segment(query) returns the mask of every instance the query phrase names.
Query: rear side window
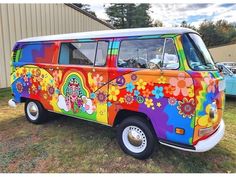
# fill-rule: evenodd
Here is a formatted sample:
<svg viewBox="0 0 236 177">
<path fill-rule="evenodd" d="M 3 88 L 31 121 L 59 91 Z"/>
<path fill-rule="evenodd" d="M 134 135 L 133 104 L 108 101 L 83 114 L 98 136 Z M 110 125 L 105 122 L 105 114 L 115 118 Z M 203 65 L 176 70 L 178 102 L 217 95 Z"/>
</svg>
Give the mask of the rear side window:
<svg viewBox="0 0 236 177">
<path fill-rule="evenodd" d="M 147 39 L 129 40 L 125 40 L 121 42 L 120 51 L 119 53 L 118 64 L 119 67 L 130 68 L 148 68 L 150 63 L 158 64 L 161 67 L 165 69 L 176 69 L 179 67 L 179 63 L 178 58 L 173 40 L 169 39 L 160 38 L 158 39 Z"/>
<path fill-rule="evenodd" d="M 98 41 L 100 42 L 84 42 L 78 43 L 80 42 L 74 43 L 65 43 L 61 44 L 60 56 L 59 60 L 59 64 L 65 64 L 84 65 L 91 65 L 95 64 L 97 66 L 101 66 L 105 65 L 107 53 L 108 46 L 108 42 L 102 41 Z"/>
<path fill-rule="evenodd" d="M 33 63 L 52 63 L 52 60 L 55 53 L 55 45 L 53 44 L 46 44 L 40 43 L 42 44 L 26 44 L 22 46 L 20 54 L 18 61 L 20 62 Z"/>
<path fill-rule="evenodd" d="M 96 66 L 104 66 L 106 64 L 106 60 L 108 47 L 108 42 L 102 41 L 100 41 L 98 42 L 97 51 L 95 65 Z"/>
</svg>

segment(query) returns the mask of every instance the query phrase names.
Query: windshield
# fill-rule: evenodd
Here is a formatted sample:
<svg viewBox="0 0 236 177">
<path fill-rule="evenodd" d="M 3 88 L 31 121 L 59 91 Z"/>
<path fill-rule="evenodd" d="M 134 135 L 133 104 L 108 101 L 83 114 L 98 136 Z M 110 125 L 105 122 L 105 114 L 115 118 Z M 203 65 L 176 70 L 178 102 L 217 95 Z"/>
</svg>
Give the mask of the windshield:
<svg viewBox="0 0 236 177">
<path fill-rule="evenodd" d="M 190 66 L 193 70 L 215 70 L 218 68 L 216 68 L 211 56 L 206 47 L 203 41 L 199 35 L 192 33 L 188 33 L 190 34 L 184 34 L 182 39 L 183 43 L 184 52 Z"/>
</svg>

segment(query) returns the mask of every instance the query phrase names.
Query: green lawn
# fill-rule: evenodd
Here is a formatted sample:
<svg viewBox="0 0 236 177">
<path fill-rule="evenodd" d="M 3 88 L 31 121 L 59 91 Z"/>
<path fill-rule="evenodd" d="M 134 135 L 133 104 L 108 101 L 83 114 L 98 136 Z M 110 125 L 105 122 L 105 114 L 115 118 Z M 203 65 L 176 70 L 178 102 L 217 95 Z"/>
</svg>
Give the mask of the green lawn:
<svg viewBox="0 0 236 177">
<path fill-rule="evenodd" d="M 146 161 L 137 160 L 123 153 L 116 141 L 114 129 L 97 124 L 76 119 L 59 116 L 53 118 L 48 122 L 42 125 L 34 125 L 26 121 L 23 110 L 23 104 L 18 106 L 17 109 L 8 107 L 7 102 L 10 97 L 10 93 L 8 89 L 0 90 L 0 172 L 198 172 L 216 172 L 231 173 L 236 172 L 236 107 L 236 99 L 227 99 L 224 117 L 226 128 L 225 136 L 221 142 L 214 148 L 210 151 L 203 153 L 195 153 L 185 152 L 160 145 L 158 145 L 153 155 Z"/>
</svg>

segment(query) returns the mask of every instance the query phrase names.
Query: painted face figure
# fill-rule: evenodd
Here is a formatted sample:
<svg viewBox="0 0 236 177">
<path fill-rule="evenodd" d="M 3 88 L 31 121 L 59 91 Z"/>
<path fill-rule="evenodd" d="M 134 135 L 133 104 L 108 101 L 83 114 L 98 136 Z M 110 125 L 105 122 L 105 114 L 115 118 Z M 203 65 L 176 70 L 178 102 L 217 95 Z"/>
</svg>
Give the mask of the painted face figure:
<svg viewBox="0 0 236 177">
<path fill-rule="evenodd" d="M 75 79 L 77 78 L 72 78 L 69 82 L 68 87 L 66 91 L 66 100 L 68 100 L 67 102 L 68 110 L 70 106 L 73 112 L 77 112 L 79 110 L 75 108 L 75 105 L 76 103 L 79 108 L 78 101 L 82 96 L 81 89 L 80 91 L 80 86 L 77 80 Z"/>
</svg>

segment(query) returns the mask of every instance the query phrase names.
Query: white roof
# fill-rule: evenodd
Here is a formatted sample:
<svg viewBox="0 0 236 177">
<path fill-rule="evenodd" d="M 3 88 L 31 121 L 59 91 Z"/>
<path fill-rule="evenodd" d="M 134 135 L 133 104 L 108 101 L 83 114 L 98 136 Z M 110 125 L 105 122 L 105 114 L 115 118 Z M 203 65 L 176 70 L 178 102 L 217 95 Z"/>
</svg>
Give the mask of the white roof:
<svg viewBox="0 0 236 177">
<path fill-rule="evenodd" d="M 102 38 L 117 37 L 136 36 L 149 35 L 168 34 L 181 34 L 185 33 L 192 32 L 196 33 L 196 31 L 187 28 L 177 27 L 171 27 L 167 28 L 163 27 L 151 27 L 149 28 L 138 28 L 122 29 L 112 30 L 94 31 L 88 32 L 72 33 L 64 34 L 52 35 L 35 37 L 23 39 L 18 41 L 19 42 L 25 42 L 42 41 L 61 40 L 84 39 L 95 38 Z"/>
</svg>

